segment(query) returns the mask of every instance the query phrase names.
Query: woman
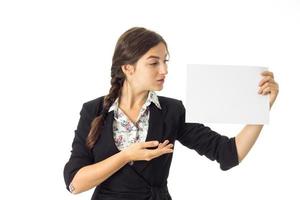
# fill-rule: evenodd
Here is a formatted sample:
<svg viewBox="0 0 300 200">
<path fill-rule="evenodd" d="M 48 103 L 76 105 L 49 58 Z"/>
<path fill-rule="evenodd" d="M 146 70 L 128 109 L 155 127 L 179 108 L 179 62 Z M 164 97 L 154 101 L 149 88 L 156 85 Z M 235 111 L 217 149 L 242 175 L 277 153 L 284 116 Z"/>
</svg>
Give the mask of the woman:
<svg viewBox="0 0 300 200">
<path fill-rule="evenodd" d="M 219 163 L 222 170 L 227 170 L 239 164 L 254 144 L 264 125 L 246 125 L 236 137 L 229 138 L 221 135 L 200 123 L 185 123 L 185 110 L 182 101 L 166 97 L 156 95 L 155 91 L 161 91 L 168 71 L 167 66 L 168 48 L 164 39 L 156 33 L 141 27 L 134 27 L 122 34 L 116 45 L 112 61 L 111 74 L 111 87 L 108 95 L 91 100 L 83 104 L 80 118 L 72 145 L 71 156 L 64 169 L 64 176 L 67 189 L 74 194 L 86 191 L 96 186 L 92 199 L 129 200 L 171 199 L 167 186 L 167 181 L 175 140 L 205 156 L 211 160 L 215 160 Z M 261 86 L 258 92 L 263 95 L 270 95 L 270 109 L 278 95 L 278 85 L 274 80 L 273 72 L 265 71 L 259 85 Z"/>
</svg>

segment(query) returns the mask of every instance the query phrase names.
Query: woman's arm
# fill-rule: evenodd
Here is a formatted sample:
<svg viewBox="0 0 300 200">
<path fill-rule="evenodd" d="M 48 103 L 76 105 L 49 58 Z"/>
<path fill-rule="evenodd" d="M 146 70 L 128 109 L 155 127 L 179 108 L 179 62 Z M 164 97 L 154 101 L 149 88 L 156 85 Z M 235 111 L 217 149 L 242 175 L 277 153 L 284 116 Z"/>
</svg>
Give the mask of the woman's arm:
<svg viewBox="0 0 300 200">
<path fill-rule="evenodd" d="M 101 183 L 121 168 L 127 163 L 129 162 L 129 161 L 123 151 L 120 152 L 109 157 L 104 160 L 94 164 L 83 167 L 77 172 L 72 181 L 70 185 L 71 190 L 73 194 L 77 194 L 88 190 L 100 184 Z"/>
<path fill-rule="evenodd" d="M 236 138 L 235 140 L 237 148 L 238 158 L 238 159 L 240 163 L 243 159 L 245 157 L 252 147 L 257 139 L 263 127 L 263 125 L 246 125 L 235 138 Z"/>
<path fill-rule="evenodd" d="M 160 156 L 164 154 L 173 152 L 173 144 L 169 144 L 169 140 L 165 140 L 162 144 L 157 141 L 150 141 L 131 144 L 130 146 L 122 151 L 111 156 L 100 162 L 83 167 L 76 173 L 70 185 L 71 190 L 73 194 L 77 194 L 84 191 L 88 190 L 100 184 L 116 172 L 126 164 L 130 161 L 139 160 L 145 160 L 149 161 L 154 158 Z M 154 149 L 146 149 L 153 147 L 158 147 Z"/>
<path fill-rule="evenodd" d="M 240 163 L 250 150 L 256 141 L 263 127 L 263 125 L 246 125 L 240 132 L 236 137 L 235 141 L 236 143 L 239 161 Z M 272 106 L 275 101 L 279 91 L 278 84 L 274 81 L 274 77 L 273 73 L 269 71 L 266 71 L 262 73 L 264 77 L 259 84 L 260 88 L 258 92 L 260 94 L 265 95 L 269 94 L 270 95 L 269 100 L 270 98 L 270 111 Z"/>
</svg>

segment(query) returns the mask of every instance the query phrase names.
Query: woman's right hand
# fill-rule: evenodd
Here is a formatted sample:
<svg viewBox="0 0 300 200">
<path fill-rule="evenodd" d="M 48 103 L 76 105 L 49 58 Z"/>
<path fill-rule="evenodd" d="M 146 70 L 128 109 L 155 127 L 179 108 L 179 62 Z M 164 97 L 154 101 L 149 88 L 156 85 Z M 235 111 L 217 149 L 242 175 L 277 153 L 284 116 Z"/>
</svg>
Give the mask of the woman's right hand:
<svg viewBox="0 0 300 200">
<path fill-rule="evenodd" d="M 168 144 L 169 142 L 170 141 L 166 140 L 162 143 L 157 142 L 159 141 L 151 141 L 136 143 L 132 144 L 127 148 L 123 150 L 129 161 L 142 160 L 150 161 L 151 160 L 154 158 L 155 158 L 167 153 L 172 153 L 173 151 L 172 146 L 173 148 L 173 144 Z M 148 149 L 146 148 L 150 148 L 157 147 L 156 149 Z"/>
</svg>

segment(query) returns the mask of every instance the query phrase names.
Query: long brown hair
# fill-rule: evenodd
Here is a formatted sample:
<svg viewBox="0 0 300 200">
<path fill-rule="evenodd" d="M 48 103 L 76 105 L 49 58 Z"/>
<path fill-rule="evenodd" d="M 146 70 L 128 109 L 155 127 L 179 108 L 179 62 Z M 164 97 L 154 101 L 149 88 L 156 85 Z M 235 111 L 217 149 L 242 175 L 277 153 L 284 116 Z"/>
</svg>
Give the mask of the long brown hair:
<svg viewBox="0 0 300 200">
<path fill-rule="evenodd" d="M 104 98 L 102 107 L 102 111 L 100 115 L 94 118 L 91 124 L 91 128 L 86 141 L 86 145 L 88 149 L 92 149 L 100 135 L 101 129 L 104 123 L 110 107 L 113 103 L 120 95 L 123 84 L 126 77 L 121 68 L 122 65 L 129 64 L 134 65 L 147 51 L 161 42 L 163 42 L 168 50 L 167 45 L 164 39 L 160 35 L 155 32 L 142 27 L 133 27 L 128 30 L 121 35 L 116 44 L 112 60 L 111 73 L 111 87 L 108 94 Z"/>
</svg>

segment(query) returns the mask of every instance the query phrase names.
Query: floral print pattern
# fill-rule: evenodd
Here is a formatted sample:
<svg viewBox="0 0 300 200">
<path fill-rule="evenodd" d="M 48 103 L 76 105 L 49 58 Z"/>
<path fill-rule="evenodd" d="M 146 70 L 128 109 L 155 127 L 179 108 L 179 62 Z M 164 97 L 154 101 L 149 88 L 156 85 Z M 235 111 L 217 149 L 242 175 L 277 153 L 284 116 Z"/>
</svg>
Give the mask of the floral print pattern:
<svg viewBox="0 0 300 200">
<path fill-rule="evenodd" d="M 118 102 L 119 98 L 117 98 L 110 108 L 108 112 L 112 111 L 114 112 L 113 131 L 113 137 L 116 145 L 119 150 L 122 150 L 126 148 L 130 145 L 137 142 L 142 142 L 146 141 L 149 123 L 149 118 L 150 114 L 149 105 L 153 102 L 160 110 L 161 107 L 156 94 L 154 91 L 149 91 L 147 99 L 141 109 L 137 118 L 137 122 L 133 123 L 127 116 L 119 107 Z"/>
</svg>

